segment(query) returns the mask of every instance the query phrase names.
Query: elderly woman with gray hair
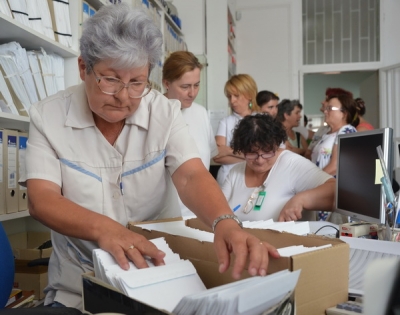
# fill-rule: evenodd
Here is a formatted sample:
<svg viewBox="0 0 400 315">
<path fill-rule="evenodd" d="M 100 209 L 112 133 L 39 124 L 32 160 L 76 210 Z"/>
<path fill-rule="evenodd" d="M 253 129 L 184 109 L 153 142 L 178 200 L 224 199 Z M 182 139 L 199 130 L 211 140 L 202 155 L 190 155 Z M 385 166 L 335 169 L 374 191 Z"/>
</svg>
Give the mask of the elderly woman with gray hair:
<svg viewBox="0 0 400 315">
<path fill-rule="evenodd" d="M 266 275 L 269 254 L 279 258 L 277 250 L 241 229 L 239 220 L 232 213 L 219 187 L 202 163 L 195 145 L 183 120 L 179 101 L 169 100 L 160 93 L 151 89 L 148 79 L 151 70 L 161 57 L 163 35 L 143 11 L 122 4 L 104 6 L 92 17 L 85 22 L 80 44 L 81 55 L 78 59 L 79 73 L 83 83 L 69 88 L 34 105 L 30 110 L 30 134 L 26 157 L 26 171 L 20 182 L 28 187 L 30 215 L 52 229 L 53 252 L 50 260 L 45 305 L 81 308 L 81 274 L 93 270 L 92 250 L 99 247 L 111 254 L 123 269 L 129 269 L 129 260 L 139 268 L 148 267 L 144 257 L 150 257 L 156 265 L 162 265 L 165 254 L 144 238 L 126 228 L 128 221 L 146 221 L 180 216 L 177 197 L 173 190 L 174 184 L 185 205 L 214 230 L 214 240 L 220 272 L 225 272 L 230 265 L 230 252 L 236 256 L 232 266 L 232 276 L 237 279 L 247 264 L 250 275 Z"/>
</svg>

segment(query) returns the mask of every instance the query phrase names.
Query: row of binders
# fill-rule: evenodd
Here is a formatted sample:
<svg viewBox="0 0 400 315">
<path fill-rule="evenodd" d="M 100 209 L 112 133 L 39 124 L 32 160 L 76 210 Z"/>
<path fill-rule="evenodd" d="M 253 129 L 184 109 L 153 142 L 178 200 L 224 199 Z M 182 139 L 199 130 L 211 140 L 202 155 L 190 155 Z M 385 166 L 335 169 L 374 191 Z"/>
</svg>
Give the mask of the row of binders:
<svg viewBox="0 0 400 315">
<path fill-rule="evenodd" d="M 44 35 L 49 38 L 57 41 L 63 45 L 68 47 L 72 47 L 72 37 L 69 7 L 69 0 L 4 0 L 0 0 L 0 13 L 13 18 L 27 27 L 31 28 L 37 32 Z"/>
<path fill-rule="evenodd" d="M 112 285 L 128 296 L 159 309 L 165 310 L 177 315 L 203 314 L 208 315 L 231 315 L 240 314 L 245 315 L 260 314 L 267 310 L 271 310 L 271 314 L 276 314 L 273 310 L 277 310 L 287 298 L 291 297 L 299 278 L 300 270 L 292 272 L 286 270 L 264 277 L 253 277 L 209 289 L 206 288 L 192 263 L 188 260 L 183 260 L 170 249 L 164 238 L 157 238 L 150 241 L 167 254 L 164 259 L 165 265 L 155 267 L 150 260 L 146 260 L 150 268 L 138 269 L 131 263 L 128 271 L 121 269 L 112 256 L 105 251 L 96 248 L 93 252 L 93 260 L 96 277 L 107 283 Z"/>
<path fill-rule="evenodd" d="M 31 105 L 65 88 L 64 77 L 64 60 L 61 56 L 51 53 L 47 54 L 42 48 L 41 51 L 26 51 L 18 42 L 12 42 L 0 45 L 0 111 L 22 116 L 29 116 L 29 109 Z"/>
<path fill-rule="evenodd" d="M 18 180 L 25 171 L 26 151 L 28 137 L 27 133 L 14 130 L 2 129 L 0 132 L 0 215 L 23 211 L 28 209 L 27 188 L 18 184 Z"/>
</svg>

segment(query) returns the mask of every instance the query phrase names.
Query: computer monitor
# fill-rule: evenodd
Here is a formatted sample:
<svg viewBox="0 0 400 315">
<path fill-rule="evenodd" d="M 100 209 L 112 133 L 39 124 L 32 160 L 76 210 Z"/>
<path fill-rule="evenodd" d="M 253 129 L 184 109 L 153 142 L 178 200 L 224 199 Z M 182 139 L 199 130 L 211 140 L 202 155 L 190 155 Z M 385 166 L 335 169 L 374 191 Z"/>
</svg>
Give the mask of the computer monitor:
<svg viewBox="0 0 400 315">
<path fill-rule="evenodd" d="M 385 224 L 385 206 L 386 202 L 384 194 L 380 184 L 375 184 L 376 172 L 376 164 L 380 165 L 377 151 L 377 147 L 381 146 L 386 167 L 390 177 L 390 184 L 392 179 L 393 163 L 394 153 L 393 146 L 393 130 L 390 128 L 382 128 L 373 130 L 340 135 L 338 137 L 338 151 L 336 193 L 336 212 L 345 215 L 349 216 L 355 221 L 363 221 L 375 223 Z"/>
</svg>

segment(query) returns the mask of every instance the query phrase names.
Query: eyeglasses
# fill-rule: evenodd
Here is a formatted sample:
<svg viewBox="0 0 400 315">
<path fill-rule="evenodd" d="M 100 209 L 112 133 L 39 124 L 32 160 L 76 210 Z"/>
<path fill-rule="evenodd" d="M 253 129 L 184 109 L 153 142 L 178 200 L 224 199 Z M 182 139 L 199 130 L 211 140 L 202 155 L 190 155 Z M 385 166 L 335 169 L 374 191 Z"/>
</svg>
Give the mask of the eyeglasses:
<svg viewBox="0 0 400 315">
<path fill-rule="evenodd" d="M 244 213 L 247 214 L 254 208 L 254 204 L 256 203 L 260 192 L 264 190 L 265 189 L 265 185 L 264 184 L 256 188 L 255 189 L 248 200 L 243 210 Z"/>
<path fill-rule="evenodd" d="M 253 152 L 244 154 L 245 159 L 251 161 L 257 160 L 260 156 L 264 159 L 268 159 L 274 157 L 275 155 L 275 151 L 271 151 L 267 153 L 260 154 Z"/>
<path fill-rule="evenodd" d="M 101 91 L 105 94 L 110 95 L 114 95 L 120 92 L 123 88 L 127 88 L 129 98 L 140 98 L 145 96 L 149 93 L 151 89 L 151 85 L 147 82 L 136 81 L 125 84 L 124 82 L 117 78 L 109 76 L 97 76 L 97 75 L 92 68 L 92 71 L 95 77 L 97 85 Z"/>
<path fill-rule="evenodd" d="M 343 113 L 343 109 L 341 108 L 336 107 L 332 106 L 325 106 L 324 109 L 324 111 L 329 111 L 327 112 L 334 111 L 342 111 Z"/>
</svg>

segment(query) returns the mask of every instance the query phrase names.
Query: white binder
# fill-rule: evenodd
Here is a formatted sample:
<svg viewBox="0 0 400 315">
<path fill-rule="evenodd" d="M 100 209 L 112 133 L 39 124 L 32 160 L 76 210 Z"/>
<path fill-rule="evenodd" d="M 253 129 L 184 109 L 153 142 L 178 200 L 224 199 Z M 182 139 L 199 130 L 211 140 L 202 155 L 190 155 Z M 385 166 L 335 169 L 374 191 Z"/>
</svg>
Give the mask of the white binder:
<svg viewBox="0 0 400 315">
<path fill-rule="evenodd" d="M 18 212 L 18 200 L 17 181 L 18 167 L 17 163 L 18 147 L 18 131 L 5 129 L 3 131 L 3 183 L 5 187 L 5 199 L 6 213 L 11 213 Z"/>
<path fill-rule="evenodd" d="M 26 169 L 25 164 L 26 149 L 27 145 L 28 135 L 26 132 L 18 132 L 18 151 L 17 149 L 18 155 L 18 179 L 20 178 L 22 174 L 24 174 Z M 27 188 L 18 184 L 17 186 L 18 188 L 18 209 L 19 211 L 23 211 L 28 209 L 28 203 Z"/>
</svg>

